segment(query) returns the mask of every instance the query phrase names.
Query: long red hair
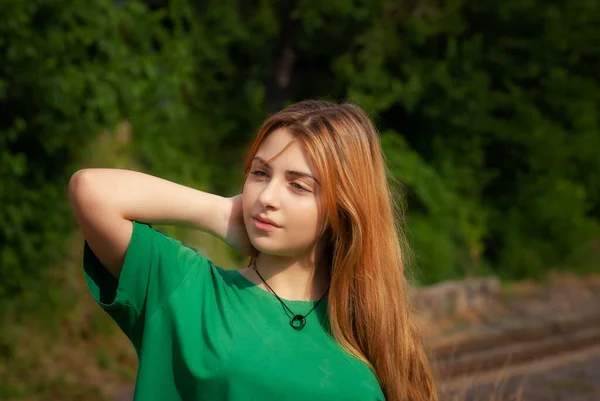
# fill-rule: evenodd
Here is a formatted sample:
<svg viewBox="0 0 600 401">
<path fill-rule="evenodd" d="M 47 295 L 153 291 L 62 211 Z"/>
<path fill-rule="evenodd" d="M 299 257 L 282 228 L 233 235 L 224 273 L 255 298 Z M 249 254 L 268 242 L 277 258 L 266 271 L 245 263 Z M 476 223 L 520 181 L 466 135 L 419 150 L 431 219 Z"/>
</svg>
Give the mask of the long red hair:
<svg viewBox="0 0 600 401">
<path fill-rule="evenodd" d="M 375 373 L 386 398 L 390 401 L 419 400 L 435 401 L 439 397 L 420 336 L 412 320 L 404 268 L 406 245 L 401 225 L 402 217 L 394 202 L 388 181 L 389 173 L 374 124 L 359 106 L 349 103 L 338 104 L 311 100 L 294 104 L 269 117 L 263 124 L 250 149 L 245 166 L 245 175 L 249 173 L 252 160 L 263 140 L 275 130 L 285 128 L 302 144 L 322 181 L 323 227 L 319 244 L 321 251 L 316 262 L 330 266 L 331 281 L 328 299 L 328 311 L 331 333 L 338 343 L 351 354 L 365 362 Z"/>
</svg>

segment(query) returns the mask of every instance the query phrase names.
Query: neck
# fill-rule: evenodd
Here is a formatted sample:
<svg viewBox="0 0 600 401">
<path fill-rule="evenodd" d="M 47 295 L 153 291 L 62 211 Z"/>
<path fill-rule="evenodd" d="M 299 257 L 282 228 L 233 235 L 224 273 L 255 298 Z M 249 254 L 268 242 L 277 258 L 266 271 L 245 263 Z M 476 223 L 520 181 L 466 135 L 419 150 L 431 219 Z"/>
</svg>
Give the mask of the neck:
<svg viewBox="0 0 600 401">
<path fill-rule="evenodd" d="M 296 259 L 292 260 L 283 258 L 278 256 L 261 253 L 256 258 L 255 263 L 258 271 L 262 277 L 269 285 L 274 292 L 281 298 L 289 300 L 308 300 L 315 301 L 321 298 L 329 286 L 330 280 L 329 271 L 323 267 L 319 268 L 314 262 L 314 257 L 307 260 L 300 260 Z M 264 289 L 268 289 L 257 274 L 256 279 Z"/>
</svg>

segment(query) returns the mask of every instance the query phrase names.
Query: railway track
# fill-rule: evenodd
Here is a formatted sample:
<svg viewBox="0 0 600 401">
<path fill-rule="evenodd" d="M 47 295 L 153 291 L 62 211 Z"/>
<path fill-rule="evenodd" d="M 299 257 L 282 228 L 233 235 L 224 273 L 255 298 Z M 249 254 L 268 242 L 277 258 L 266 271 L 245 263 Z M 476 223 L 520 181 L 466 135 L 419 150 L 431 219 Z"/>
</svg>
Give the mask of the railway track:
<svg viewBox="0 0 600 401">
<path fill-rule="evenodd" d="M 524 327 L 500 330 L 496 333 L 482 335 L 478 337 L 470 338 L 451 344 L 443 344 L 433 347 L 433 364 L 440 380 L 445 381 L 455 379 L 463 376 L 487 373 L 513 366 L 519 365 L 585 349 L 600 345 L 600 312 L 595 312 L 575 316 L 557 317 L 544 321 L 537 321 Z"/>
</svg>

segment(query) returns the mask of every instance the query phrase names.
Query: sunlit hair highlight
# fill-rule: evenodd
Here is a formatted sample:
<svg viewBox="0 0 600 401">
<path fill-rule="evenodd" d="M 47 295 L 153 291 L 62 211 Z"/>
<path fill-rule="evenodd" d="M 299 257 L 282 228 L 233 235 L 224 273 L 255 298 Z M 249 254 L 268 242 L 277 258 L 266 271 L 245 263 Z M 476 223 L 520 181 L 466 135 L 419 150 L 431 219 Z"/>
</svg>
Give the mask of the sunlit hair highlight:
<svg viewBox="0 0 600 401">
<path fill-rule="evenodd" d="M 301 143 L 321 181 L 323 220 L 317 263 L 330 266 L 331 282 L 328 298 L 328 313 L 331 333 L 338 343 L 351 354 L 365 362 L 375 372 L 387 401 L 414 400 L 437 401 L 437 391 L 421 339 L 411 316 L 405 273 L 407 247 L 401 225 L 403 219 L 390 190 L 389 174 L 376 130 L 371 120 L 359 106 L 349 103 L 338 104 L 311 100 L 294 104 L 269 117 L 263 124 L 250 149 L 245 168 L 246 176 L 250 171 L 252 161 L 264 139 L 275 130 L 286 129 Z"/>
</svg>

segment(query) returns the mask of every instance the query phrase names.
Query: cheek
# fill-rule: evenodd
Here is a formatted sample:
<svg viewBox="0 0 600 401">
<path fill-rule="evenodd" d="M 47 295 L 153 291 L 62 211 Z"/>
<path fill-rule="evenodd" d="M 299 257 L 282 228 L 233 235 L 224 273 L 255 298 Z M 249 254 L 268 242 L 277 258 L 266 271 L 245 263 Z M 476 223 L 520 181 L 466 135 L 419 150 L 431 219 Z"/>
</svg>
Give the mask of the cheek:
<svg viewBox="0 0 600 401">
<path fill-rule="evenodd" d="M 255 200 L 259 196 L 260 188 L 257 182 L 253 182 L 250 180 L 246 180 L 243 187 L 242 192 L 243 198 L 246 199 L 251 200 Z"/>
<path fill-rule="evenodd" d="M 302 205 L 297 205 L 297 207 L 288 211 L 288 215 L 292 220 L 294 228 L 298 230 L 298 233 L 305 237 L 312 237 L 316 235 L 319 222 L 318 210 L 314 204 Z"/>
</svg>

